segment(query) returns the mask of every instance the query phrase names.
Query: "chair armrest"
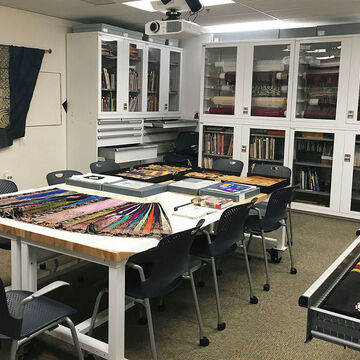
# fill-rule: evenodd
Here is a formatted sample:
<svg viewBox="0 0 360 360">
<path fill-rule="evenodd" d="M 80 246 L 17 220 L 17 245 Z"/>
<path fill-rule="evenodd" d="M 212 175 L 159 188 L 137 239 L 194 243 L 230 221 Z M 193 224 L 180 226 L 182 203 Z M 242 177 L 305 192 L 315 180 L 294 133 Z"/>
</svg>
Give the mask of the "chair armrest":
<svg viewBox="0 0 360 360">
<path fill-rule="evenodd" d="M 262 217 L 260 209 L 254 206 L 250 207 L 255 211 L 257 212 L 259 219 L 260 221 L 262 218 Z"/>
<path fill-rule="evenodd" d="M 206 230 L 201 230 L 205 235 L 207 239 L 209 245 L 212 243 L 210 235 L 208 231 Z"/>
<path fill-rule="evenodd" d="M 142 267 L 141 266 L 130 261 L 129 260 L 126 264 L 126 266 L 127 266 L 133 269 L 138 271 L 139 273 L 140 278 L 142 282 L 145 282 L 146 280 L 144 273 L 144 271 Z"/>
<path fill-rule="evenodd" d="M 63 281 L 56 281 L 52 283 L 35 292 L 21 301 L 18 309 L 16 315 L 17 318 L 22 319 L 26 304 L 54 290 L 63 286 L 67 286 L 71 284 L 68 283 Z"/>
</svg>

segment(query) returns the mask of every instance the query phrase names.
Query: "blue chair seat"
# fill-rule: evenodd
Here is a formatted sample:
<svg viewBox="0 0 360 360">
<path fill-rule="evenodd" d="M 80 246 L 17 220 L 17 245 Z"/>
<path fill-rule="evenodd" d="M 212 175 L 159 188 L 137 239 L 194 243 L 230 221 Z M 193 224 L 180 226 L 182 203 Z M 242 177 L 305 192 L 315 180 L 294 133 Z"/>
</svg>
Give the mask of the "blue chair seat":
<svg viewBox="0 0 360 360">
<path fill-rule="evenodd" d="M 22 322 L 21 333 L 19 339 L 26 337 L 63 318 L 72 315 L 76 313 L 76 310 L 71 307 L 53 300 L 44 296 L 39 297 L 26 305 Z M 15 316 L 21 301 L 32 294 L 32 292 L 14 290 L 16 291 L 7 291 L 6 296 L 10 315 Z M 10 339 L 6 336 L 0 334 L 0 339 Z"/>
<path fill-rule="evenodd" d="M 211 234 L 210 236 L 211 238 L 212 244 L 209 244 L 206 235 L 200 235 L 195 237 L 194 241 L 190 250 L 190 255 L 205 258 L 209 258 L 213 257 L 215 258 L 225 256 L 235 251 L 237 247 L 236 243 L 231 244 L 230 247 L 219 246 L 219 244 L 215 243 L 215 235 Z"/>
</svg>

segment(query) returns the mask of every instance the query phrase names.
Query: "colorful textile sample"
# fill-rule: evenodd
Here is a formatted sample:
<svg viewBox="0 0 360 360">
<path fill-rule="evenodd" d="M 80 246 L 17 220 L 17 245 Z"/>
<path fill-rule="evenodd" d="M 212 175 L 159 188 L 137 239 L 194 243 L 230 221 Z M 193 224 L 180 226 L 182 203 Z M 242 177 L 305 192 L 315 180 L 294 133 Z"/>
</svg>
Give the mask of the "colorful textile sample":
<svg viewBox="0 0 360 360">
<path fill-rule="evenodd" d="M 155 237 L 160 239 L 164 236 L 171 233 L 171 225 L 163 209 L 159 203 L 137 203 L 85 194 L 59 189 L 53 189 L 18 195 L 14 195 L 0 198 L 0 216 L 12 218 L 25 222 L 48 227 L 70 231 L 104 235 L 130 237 Z"/>
</svg>

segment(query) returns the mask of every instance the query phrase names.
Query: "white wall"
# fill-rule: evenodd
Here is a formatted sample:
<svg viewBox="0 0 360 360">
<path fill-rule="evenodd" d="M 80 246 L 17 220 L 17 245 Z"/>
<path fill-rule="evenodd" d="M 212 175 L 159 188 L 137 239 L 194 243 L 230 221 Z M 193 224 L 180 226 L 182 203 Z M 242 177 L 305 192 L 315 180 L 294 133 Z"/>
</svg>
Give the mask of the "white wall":
<svg viewBox="0 0 360 360">
<path fill-rule="evenodd" d="M 182 114 L 182 118 L 187 119 L 193 119 L 196 112 L 199 112 L 200 108 L 200 96 L 201 66 L 202 48 L 201 44 L 204 43 L 211 42 L 213 38 L 213 34 L 204 34 L 194 38 L 180 41 L 180 44 L 183 49 L 183 64 L 182 99 L 181 104 Z"/>
<path fill-rule="evenodd" d="M 72 22 L 38 14 L 0 6 L 0 44 L 30 47 L 46 49 L 53 49 L 51 54 L 45 53 L 38 82 L 34 92 L 34 96 L 27 119 L 27 125 L 24 138 L 16 139 L 11 147 L 0 149 L 0 178 L 3 178 L 5 173 L 10 173 L 20 189 L 31 188 L 46 185 L 45 175 L 51 171 L 66 168 L 66 114 L 60 104 L 66 100 L 66 33 L 70 31 Z"/>
</svg>

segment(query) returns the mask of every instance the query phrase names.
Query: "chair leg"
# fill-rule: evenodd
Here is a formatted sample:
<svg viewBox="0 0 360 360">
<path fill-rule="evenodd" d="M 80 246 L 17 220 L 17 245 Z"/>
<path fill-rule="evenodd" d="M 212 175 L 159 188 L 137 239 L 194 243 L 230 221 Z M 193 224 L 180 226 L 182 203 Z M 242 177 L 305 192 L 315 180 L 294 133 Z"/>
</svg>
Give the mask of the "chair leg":
<svg viewBox="0 0 360 360">
<path fill-rule="evenodd" d="M 285 225 L 287 237 L 287 241 L 290 255 L 291 266 L 290 273 L 292 274 L 296 274 L 297 272 L 296 268 L 294 266 L 294 259 L 292 245 L 292 237 L 289 236 L 289 231 L 288 227 L 287 220 L 285 220 Z"/>
<path fill-rule="evenodd" d="M 201 262 L 201 267 L 200 267 L 198 276 L 197 287 L 203 287 L 205 286 L 205 282 L 203 280 L 203 271 L 205 264 L 205 263 L 202 259 Z"/>
<path fill-rule="evenodd" d="M 70 329 L 74 343 L 75 347 L 77 351 L 78 357 L 79 360 L 83 360 L 83 355 L 78 338 L 77 333 L 77 332 L 73 323 L 69 317 L 65 317 L 64 319 L 68 325 Z"/>
<path fill-rule="evenodd" d="M 90 336 L 92 336 L 95 325 L 95 323 L 98 313 L 101 300 L 104 294 L 108 292 L 108 289 L 102 289 L 97 296 L 93 312 L 89 329 L 88 334 Z"/>
<path fill-rule="evenodd" d="M 250 245 L 252 240 L 253 234 L 254 233 L 250 232 L 249 239 L 246 246 L 247 246 L 247 253 L 249 251 Z"/>
<path fill-rule="evenodd" d="M 194 301 L 196 310 L 196 314 L 198 322 L 199 328 L 199 342 L 200 346 L 208 346 L 210 341 L 203 334 L 203 324 L 198 300 L 197 293 L 194 280 L 193 273 L 192 271 L 189 271 L 189 274 L 191 285 Z"/>
<path fill-rule="evenodd" d="M 162 312 L 165 311 L 166 307 L 166 305 L 164 303 L 164 298 L 162 295 L 159 300 L 158 311 Z"/>
<path fill-rule="evenodd" d="M 262 229 L 261 231 L 261 235 L 262 243 L 264 258 L 265 269 L 266 277 L 266 282 L 263 287 L 264 291 L 269 291 L 270 289 L 270 280 L 268 262 L 267 257 L 267 253 L 266 248 L 264 231 Z"/>
<path fill-rule="evenodd" d="M 18 341 L 16 340 L 12 340 L 11 342 L 10 359 L 11 360 L 16 360 L 16 356 L 18 347 Z"/>
<path fill-rule="evenodd" d="M 291 240 L 292 244 L 290 245 L 293 245 L 293 231 L 292 222 L 292 218 L 291 203 L 289 205 L 288 211 L 288 215 L 290 231 Z"/>
<path fill-rule="evenodd" d="M 250 269 L 249 261 L 247 251 L 247 247 L 244 243 L 244 240 L 242 240 L 242 244 L 244 253 L 246 268 L 247 275 L 249 284 L 250 292 L 250 303 L 253 304 L 257 304 L 258 302 L 258 298 L 255 296 L 254 296 L 252 280 Z"/>
<path fill-rule="evenodd" d="M 221 309 L 219 292 L 217 279 L 216 270 L 215 260 L 212 256 L 211 259 L 211 263 L 213 275 L 215 291 L 216 299 L 217 310 L 218 318 L 218 322 L 217 329 L 220 330 L 220 331 L 225 329 L 226 325 L 226 323 L 224 322 L 222 322 L 222 318 Z"/>
<path fill-rule="evenodd" d="M 155 342 L 153 325 L 151 311 L 149 298 L 145 298 L 144 301 L 144 306 L 145 306 L 148 323 L 148 327 L 150 340 L 151 346 L 152 356 L 152 360 L 157 360 L 157 355 L 156 346 Z"/>
</svg>

